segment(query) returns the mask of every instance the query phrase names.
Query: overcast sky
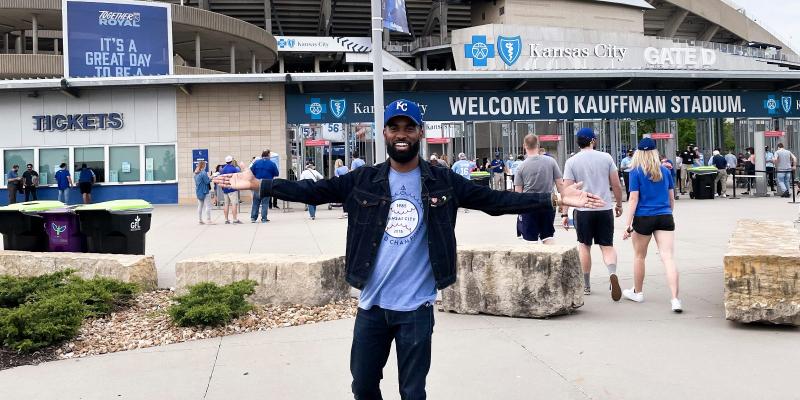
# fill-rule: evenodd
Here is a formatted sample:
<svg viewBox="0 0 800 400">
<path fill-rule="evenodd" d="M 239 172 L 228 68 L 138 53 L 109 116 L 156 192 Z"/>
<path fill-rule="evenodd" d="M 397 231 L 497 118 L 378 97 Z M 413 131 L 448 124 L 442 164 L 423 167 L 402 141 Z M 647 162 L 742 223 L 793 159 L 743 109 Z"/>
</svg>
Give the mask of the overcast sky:
<svg viewBox="0 0 800 400">
<path fill-rule="evenodd" d="M 755 20 L 772 32 L 780 39 L 789 41 L 789 44 L 796 52 L 800 52 L 800 28 L 798 24 L 800 20 L 800 1 L 794 0 L 733 0 L 733 2 L 745 8 L 747 16 Z"/>
</svg>

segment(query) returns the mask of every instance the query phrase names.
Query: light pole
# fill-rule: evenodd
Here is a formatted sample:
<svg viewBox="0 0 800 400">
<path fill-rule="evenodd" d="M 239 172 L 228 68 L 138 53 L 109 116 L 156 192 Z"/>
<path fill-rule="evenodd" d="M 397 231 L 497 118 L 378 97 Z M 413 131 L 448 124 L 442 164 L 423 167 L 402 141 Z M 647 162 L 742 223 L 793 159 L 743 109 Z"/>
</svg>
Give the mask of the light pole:
<svg viewBox="0 0 800 400">
<path fill-rule="evenodd" d="M 374 127 L 375 162 L 380 163 L 386 161 L 386 150 L 383 135 L 384 97 L 383 92 L 382 39 L 383 30 L 382 7 L 381 0 L 371 0 L 372 28 L 371 32 L 372 40 L 372 48 L 371 52 L 373 67 L 373 81 Z"/>
</svg>

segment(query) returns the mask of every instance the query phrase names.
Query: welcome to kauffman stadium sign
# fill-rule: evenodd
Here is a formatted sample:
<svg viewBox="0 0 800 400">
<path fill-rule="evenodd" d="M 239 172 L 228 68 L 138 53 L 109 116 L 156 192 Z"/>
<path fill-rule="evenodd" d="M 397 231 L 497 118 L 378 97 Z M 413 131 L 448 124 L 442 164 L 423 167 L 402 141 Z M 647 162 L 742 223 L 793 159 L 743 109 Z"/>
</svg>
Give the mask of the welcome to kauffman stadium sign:
<svg viewBox="0 0 800 400">
<path fill-rule="evenodd" d="M 548 92 L 428 92 L 388 92 L 385 97 L 385 104 L 402 97 L 420 104 L 426 120 L 437 121 L 521 120 L 530 119 L 637 119 L 755 117 L 800 117 L 800 93 L 744 92 L 664 92 L 619 91 L 615 92 L 582 92 L 570 93 Z M 373 120 L 372 93 L 368 92 L 352 93 L 286 94 L 287 119 L 288 123 L 339 122 L 368 122 Z"/>
</svg>

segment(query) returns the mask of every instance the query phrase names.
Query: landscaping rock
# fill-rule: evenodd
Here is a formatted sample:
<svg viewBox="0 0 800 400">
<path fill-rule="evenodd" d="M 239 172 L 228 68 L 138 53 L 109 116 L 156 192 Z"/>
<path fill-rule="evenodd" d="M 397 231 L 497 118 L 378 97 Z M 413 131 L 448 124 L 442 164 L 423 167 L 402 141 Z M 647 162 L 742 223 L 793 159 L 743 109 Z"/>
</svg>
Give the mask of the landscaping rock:
<svg viewBox="0 0 800 400">
<path fill-rule="evenodd" d="M 476 314 L 481 313 L 514 317 L 527 317 L 540 318 L 571 313 L 577 308 L 583 306 L 583 287 L 582 274 L 576 248 L 568 246 L 528 245 L 504 246 L 458 247 L 457 271 L 458 275 L 456 283 L 442 291 L 442 310 L 468 314 Z"/>
<path fill-rule="evenodd" d="M 343 256 L 321 256 L 274 254 L 213 254 L 189 259 L 176 263 L 176 280 L 179 293 L 183 293 L 188 286 L 203 282 L 211 282 L 223 285 L 241 280 L 252 279 L 258 283 L 251 301 L 260 304 L 282 305 L 299 304 L 306 306 L 320 306 L 335 301 L 347 299 L 349 295 L 349 287 L 345 280 L 345 262 Z"/>
<path fill-rule="evenodd" d="M 87 279 L 99 276 L 137 284 L 144 290 L 154 290 L 157 286 L 157 272 L 153 256 L 90 253 L 46 252 L 0 251 L 0 275 L 27 276 L 37 276 L 67 269 L 75 269 L 77 276 Z"/>
<path fill-rule="evenodd" d="M 789 223 L 749 220 L 740 220 L 730 240 L 728 251 L 724 257 L 724 299 L 726 319 L 745 323 L 760 322 L 777 324 L 800 325 L 800 232 Z"/>
</svg>

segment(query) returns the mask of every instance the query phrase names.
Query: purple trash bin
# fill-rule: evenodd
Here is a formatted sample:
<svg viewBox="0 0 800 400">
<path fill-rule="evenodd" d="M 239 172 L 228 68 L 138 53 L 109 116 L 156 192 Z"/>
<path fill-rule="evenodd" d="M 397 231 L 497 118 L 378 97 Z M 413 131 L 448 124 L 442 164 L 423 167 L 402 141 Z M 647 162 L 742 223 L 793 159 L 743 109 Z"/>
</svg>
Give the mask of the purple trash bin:
<svg viewBox="0 0 800 400">
<path fill-rule="evenodd" d="M 81 252 L 85 251 L 85 240 L 82 234 L 80 233 L 78 216 L 70 209 L 55 209 L 40 213 L 44 220 L 44 225 L 45 231 L 48 237 L 48 251 L 53 252 Z"/>
</svg>

